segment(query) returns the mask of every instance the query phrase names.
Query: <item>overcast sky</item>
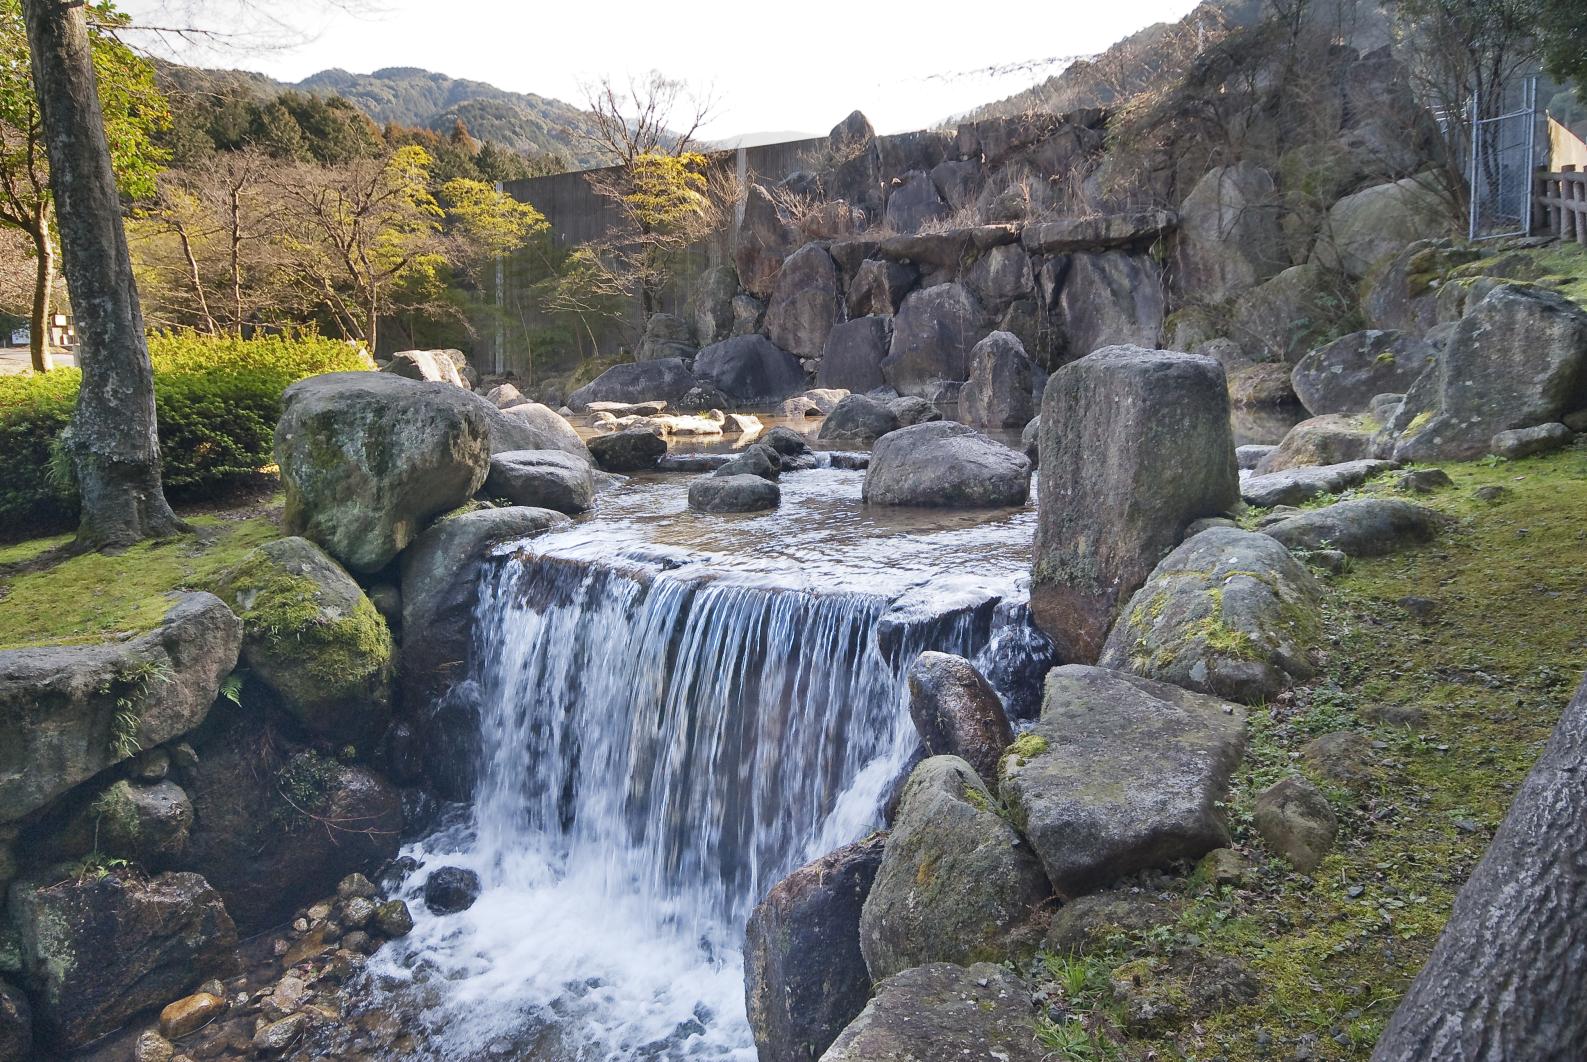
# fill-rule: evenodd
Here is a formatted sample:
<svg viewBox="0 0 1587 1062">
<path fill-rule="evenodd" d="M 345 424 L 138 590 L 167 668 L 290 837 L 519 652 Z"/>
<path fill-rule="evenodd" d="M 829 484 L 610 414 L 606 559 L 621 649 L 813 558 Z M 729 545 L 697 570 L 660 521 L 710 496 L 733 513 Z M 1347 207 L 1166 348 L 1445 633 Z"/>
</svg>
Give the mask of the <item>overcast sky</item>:
<svg viewBox="0 0 1587 1062">
<path fill-rule="evenodd" d="M 881 133 L 919 128 L 1028 86 L 1058 71 L 1070 57 L 1091 54 L 1150 23 L 1183 17 L 1195 0 L 1013 0 L 901 5 L 825 0 L 773 4 L 696 0 L 668 6 L 625 0 L 451 0 L 350 0 L 346 8 L 297 0 L 273 0 L 264 15 L 248 0 L 123 0 L 122 9 L 148 24 L 242 31 L 224 48 L 167 37 L 166 56 L 198 65 L 243 67 L 293 82 L 329 66 L 365 73 L 387 66 L 415 66 L 581 104 L 583 83 L 606 76 L 620 79 L 652 69 L 715 91 L 718 115 L 704 134 L 710 138 L 765 131 L 823 133 L 851 110 L 861 109 Z M 290 32 L 297 43 L 280 46 Z"/>
</svg>

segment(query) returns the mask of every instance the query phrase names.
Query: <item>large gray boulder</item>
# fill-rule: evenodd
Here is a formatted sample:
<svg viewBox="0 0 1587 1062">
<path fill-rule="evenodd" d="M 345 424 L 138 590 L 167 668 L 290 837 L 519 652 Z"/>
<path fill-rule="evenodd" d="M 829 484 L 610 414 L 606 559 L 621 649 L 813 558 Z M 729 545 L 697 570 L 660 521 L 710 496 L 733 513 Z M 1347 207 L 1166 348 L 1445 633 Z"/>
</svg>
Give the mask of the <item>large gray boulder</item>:
<svg viewBox="0 0 1587 1062">
<path fill-rule="evenodd" d="M 873 981 L 930 962 L 969 962 L 1005 954 L 1022 935 L 1034 938 L 1031 920 L 1051 894 L 1047 881 L 1029 846 L 1021 843 L 998 801 L 969 764 L 955 756 L 937 756 L 924 760 L 910 775 L 874 882 L 864 903 L 860 920 L 860 946 Z"/>
<path fill-rule="evenodd" d="M 1433 359 L 1433 350 L 1417 337 L 1397 331 L 1368 330 L 1349 334 L 1309 352 L 1296 363 L 1291 373 L 1291 382 L 1296 396 L 1313 416 L 1334 413 L 1358 413 L 1366 410 L 1375 396 L 1386 393 L 1405 394 Z"/>
<path fill-rule="evenodd" d="M 276 692 L 281 706 L 310 732 L 327 739 L 364 746 L 379 736 L 389 722 L 394 668 L 394 644 L 386 622 L 359 585 L 330 556 L 306 538 L 288 537 L 259 546 L 219 579 L 214 589 L 243 622 L 242 658 L 252 675 Z"/>
<path fill-rule="evenodd" d="M 689 323 L 676 315 L 665 313 L 654 313 L 647 319 L 644 331 L 635 351 L 636 359 L 641 362 L 665 359 L 688 360 L 698 352 Z"/>
<path fill-rule="evenodd" d="M 1299 505 L 1322 495 L 1336 493 L 1361 484 L 1373 477 L 1398 467 L 1397 462 L 1369 459 L 1362 459 L 1327 465 L 1306 465 L 1275 472 L 1251 476 L 1241 480 L 1241 498 L 1249 505 L 1266 508 L 1281 505 Z"/>
<path fill-rule="evenodd" d="M 707 269 L 696 281 L 691 298 L 695 335 L 701 345 L 708 345 L 731 337 L 734 322 L 733 301 L 738 292 L 738 277 L 736 269 L 730 264 Z"/>
<path fill-rule="evenodd" d="M 964 1060 L 1007 1062 L 1047 1062 L 1051 1053 L 1036 1040 L 1029 988 L 1004 967 L 987 961 L 967 967 L 936 962 L 903 971 L 878 984 L 874 998 L 821 1057 L 820 1062 L 960 1062 Z"/>
<path fill-rule="evenodd" d="M 1018 338 L 1005 331 L 994 331 L 977 343 L 970 353 L 969 378 L 960 394 L 960 413 L 965 423 L 973 426 L 1000 429 L 1021 429 L 1037 414 L 1035 392 L 1038 370 Z"/>
<path fill-rule="evenodd" d="M 482 398 L 448 384 L 414 382 L 384 373 L 347 372 L 314 376 L 290 385 L 283 394 L 283 412 L 275 434 L 275 455 L 285 490 L 284 529 L 315 541 L 354 572 L 374 572 L 385 566 L 436 516 L 460 505 L 484 482 L 490 450 L 488 411 L 494 407 Z"/>
<path fill-rule="evenodd" d="M 7 736 L 0 744 L 0 822 L 14 821 L 32 813 L 81 782 L 138 752 L 190 732 L 205 720 L 223 680 L 237 665 L 243 626 L 221 600 L 208 593 L 182 593 L 156 630 L 116 644 L 0 650 L 0 730 Z"/>
<path fill-rule="evenodd" d="M 1513 429 L 1497 433 L 1490 442 L 1490 451 L 1499 457 L 1514 460 L 1558 450 L 1569 444 L 1575 437 L 1576 433 L 1563 423 L 1555 422 L 1527 428 Z"/>
<path fill-rule="evenodd" d="M 1030 258 L 1025 249 L 1016 242 L 992 248 L 977 259 L 964 278 L 966 284 L 982 306 L 992 313 L 1000 313 L 1016 300 L 1029 295 L 1036 289 Z"/>
<path fill-rule="evenodd" d="M 943 381 L 964 381 L 968 373 L 968 352 L 988 331 L 988 323 L 980 306 L 966 288 L 957 283 L 946 283 L 914 291 L 907 296 L 893 322 L 893 333 L 888 355 L 881 365 L 886 383 L 901 394 L 925 398 L 931 397 Z"/>
<path fill-rule="evenodd" d="M 1179 208 L 1180 224 L 1175 245 L 1177 290 L 1190 302 L 1217 304 L 1274 276 L 1290 264 L 1280 224 L 1283 210 L 1272 174 L 1252 162 L 1242 162 L 1214 168 L 1201 177 Z"/>
<path fill-rule="evenodd" d="M 483 403 L 489 424 L 490 455 L 523 450 L 557 450 L 588 462 L 589 453 L 577 432 L 564 417 L 548 406 L 534 402 L 520 401 L 498 409 L 489 409 L 489 403 Z"/>
<path fill-rule="evenodd" d="M 883 436 L 875 445 L 861 494 L 867 504 L 955 508 L 994 508 L 1024 505 L 1028 499 L 1030 466 L 1024 455 L 958 422 L 934 421 L 904 427 Z"/>
<path fill-rule="evenodd" d="M 930 651 L 922 653 L 909 668 L 907 679 L 911 717 L 928 756 L 954 755 L 968 762 L 988 785 L 996 784 L 996 768 L 1005 749 L 1014 740 L 1011 726 L 997 693 L 969 660 L 952 654 Z"/>
<path fill-rule="evenodd" d="M 1404 409 L 1414 416 L 1395 447 L 1394 456 L 1400 460 L 1469 459 L 1485 454 L 1493 436 L 1502 431 L 1558 421 L 1566 414 L 1587 406 L 1587 312 L 1556 293 L 1528 285 L 1500 284 L 1466 310 L 1436 363 L 1436 398 L 1434 407 L 1424 410 Z"/>
<path fill-rule="evenodd" d="M 759 475 L 741 474 L 703 476 L 691 482 L 688 493 L 688 505 L 692 510 L 710 513 L 739 513 L 776 509 L 780 503 L 780 489 L 777 484 Z"/>
<path fill-rule="evenodd" d="M 770 295 L 777 274 L 786 256 L 797 246 L 798 235 L 771 193 L 759 183 L 752 181 L 746 189 L 744 207 L 734 240 L 734 262 L 740 285 L 753 296 L 763 299 Z"/>
<path fill-rule="evenodd" d="M 1342 501 L 1318 509 L 1306 510 L 1263 525 L 1260 531 L 1275 538 L 1287 548 L 1307 551 L 1334 549 L 1355 557 L 1367 557 L 1388 554 L 1410 545 L 1431 541 L 1444 526 L 1445 518 L 1434 510 L 1398 499 L 1367 498 Z"/>
<path fill-rule="evenodd" d="M 674 404 L 698 382 L 680 358 L 661 358 L 656 360 L 617 364 L 606 370 L 589 383 L 574 391 L 567 399 L 568 407 L 577 412 L 585 412 L 593 401 L 631 403 L 659 400 Z M 545 448 L 532 446 L 518 446 L 513 449 Z"/>
<path fill-rule="evenodd" d="M 1254 470 L 1259 476 L 1291 469 L 1313 466 L 1326 466 L 1369 459 L 1374 455 L 1376 425 L 1365 416 L 1342 414 L 1327 414 L 1307 419 L 1293 426 L 1274 450 L 1261 459 Z"/>
<path fill-rule="evenodd" d="M 1312 261 L 1358 279 L 1366 275 L 1376 262 L 1414 242 L 1446 235 L 1451 227 L 1451 206 L 1439 189 L 1437 179 L 1430 175 L 1420 175 L 1369 187 L 1339 200 L 1329 210 L 1322 232 L 1312 254 Z"/>
<path fill-rule="evenodd" d="M 1311 350 L 1350 329 L 1353 298 L 1348 278 L 1309 262 L 1285 269 L 1260 285 L 1235 295 L 1227 333 L 1255 360 L 1291 363 Z"/>
<path fill-rule="evenodd" d="M 833 441 L 871 441 L 899 428 L 898 415 L 885 403 L 861 394 L 851 394 L 841 400 L 823 422 L 817 434 L 818 439 Z"/>
<path fill-rule="evenodd" d="M 695 361 L 695 371 L 701 380 L 715 386 L 737 403 L 744 405 L 774 405 L 806 388 L 806 380 L 798 359 L 762 335 L 750 335 L 731 338 L 702 349 Z"/>
<path fill-rule="evenodd" d="M 885 385 L 882 364 L 888 353 L 892 335 L 892 318 L 888 316 L 864 316 L 834 326 L 828 335 L 821 357 L 817 378 L 822 387 L 847 389 L 857 395 Z"/>
<path fill-rule="evenodd" d="M 467 387 L 451 354 L 456 353 L 461 357 L 461 351 L 443 350 L 415 350 L 395 352 L 381 370 L 410 380 L 447 383 L 460 387 Z"/>
<path fill-rule="evenodd" d="M 867 259 L 862 262 L 849 282 L 846 295 L 848 315 L 851 319 L 874 315 L 891 316 L 897 312 L 904 298 L 919 280 L 919 271 L 911 264 L 889 260 Z"/>
<path fill-rule="evenodd" d="M 780 348 L 798 357 L 814 359 L 822 356 L 828 336 L 842 311 L 836 266 L 825 248 L 817 244 L 808 244 L 786 258 L 779 270 L 767 308 L 765 325 L 767 337 Z"/>
<path fill-rule="evenodd" d="M 1245 710 L 1226 701 L 1127 673 L 1080 665 L 1065 665 L 1047 673 L 1040 720 L 1010 750 L 1003 762 L 1000 791 L 1016 826 L 1036 850 L 1058 895 L 1075 898 L 1137 871 L 1195 859 L 1230 842 L 1222 811 L 1231 775 L 1244 754 Z"/>
<path fill-rule="evenodd" d="M 1223 514 L 1238 503 L 1238 475 L 1223 369 L 1213 358 L 1133 347 L 1110 347 L 1065 366 L 1049 379 L 1043 402 L 1039 438 L 1041 474 L 1031 604 L 1037 622 L 1054 640 L 1063 659 L 1094 661 L 1116 613 L 1196 519 Z"/>
<path fill-rule="evenodd" d="M 806 1062 L 821 1055 L 866 1005 L 872 984 L 859 944 L 860 911 L 881 864 L 886 834 L 878 833 L 837 850 L 798 869 L 773 887 L 755 908 L 747 922 L 744 952 L 746 1008 L 760 1059 L 770 1062 Z"/>
<path fill-rule="evenodd" d="M 505 498 L 518 505 L 551 509 L 570 514 L 582 513 L 592 507 L 596 488 L 589 461 L 558 450 L 516 450 L 493 455 L 483 489 L 487 496 Z"/>
<path fill-rule="evenodd" d="M 600 468 L 608 472 L 623 473 L 655 468 L 666 454 L 668 447 L 665 437 L 652 427 L 638 424 L 620 431 L 592 438 L 588 445 L 591 455 Z"/>
<path fill-rule="evenodd" d="M 1078 358 L 1110 345 L 1136 345 L 1152 349 L 1161 341 L 1166 308 L 1161 268 L 1147 255 L 1126 251 L 1073 254 L 1059 297 L 1059 309 L 1065 324 L 1066 340 L 1069 357 Z"/>
<path fill-rule="evenodd" d="M 1214 527 L 1196 534 L 1164 558 L 1124 610 L 1105 643 L 1099 665 L 1248 704 L 1264 704 L 1282 690 L 1317 673 L 1312 657 L 1321 639 L 1320 589 L 1311 575 L 1272 537 L 1231 527 Z"/>
<path fill-rule="evenodd" d="M 30 991 L 36 1033 L 43 1044 L 65 1054 L 113 1031 L 136 1013 L 181 997 L 207 978 L 229 976 L 237 970 L 237 932 L 219 895 L 198 874 L 169 873 L 145 880 L 136 875 L 111 873 L 56 881 L 22 881 L 11 889 L 9 911 L 20 941 L 24 977 Z"/>
</svg>

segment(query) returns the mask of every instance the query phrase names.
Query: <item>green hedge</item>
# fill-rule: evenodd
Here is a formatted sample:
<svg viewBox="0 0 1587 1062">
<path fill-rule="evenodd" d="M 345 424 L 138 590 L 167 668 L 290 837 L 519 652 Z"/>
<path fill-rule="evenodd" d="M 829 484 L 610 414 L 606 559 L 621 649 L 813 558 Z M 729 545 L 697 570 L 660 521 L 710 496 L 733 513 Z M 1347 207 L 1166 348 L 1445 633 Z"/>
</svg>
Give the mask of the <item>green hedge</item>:
<svg viewBox="0 0 1587 1062">
<path fill-rule="evenodd" d="M 173 495 L 198 494 L 250 475 L 272 463 L 273 431 L 281 412 L 281 394 L 291 382 L 320 373 L 373 369 L 367 353 L 342 341 L 313 336 L 236 339 L 184 334 L 163 334 L 150 337 L 165 486 Z M 75 521 L 77 501 L 59 439 L 70 421 L 80 381 L 79 370 L 67 368 L 44 374 L 0 377 L 0 528 L 23 530 Z"/>
</svg>

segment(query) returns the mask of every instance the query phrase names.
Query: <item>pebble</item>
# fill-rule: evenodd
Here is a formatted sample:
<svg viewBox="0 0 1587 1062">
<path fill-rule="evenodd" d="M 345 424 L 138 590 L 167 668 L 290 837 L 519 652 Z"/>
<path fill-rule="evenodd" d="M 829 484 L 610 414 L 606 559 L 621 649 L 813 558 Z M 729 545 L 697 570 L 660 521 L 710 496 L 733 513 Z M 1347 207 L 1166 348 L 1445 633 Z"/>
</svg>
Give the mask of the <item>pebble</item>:
<svg viewBox="0 0 1587 1062">
<path fill-rule="evenodd" d="M 159 1019 L 160 1033 L 169 1039 L 180 1039 L 207 1025 L 226 1010 L 227 1004 L 222 995 L 205 992 L 198 992 L 173 1002 L 162 1009 Z"/>
<path fill-rule="evenodd" d="M 140 1035 L 135 1044 L 133 1058 L 135 1062 L 172 1062 L 175 1049 L 169 1040 L 154 1030 L 147 1030 Z"/>
<path fill-rule="evenodd" d="M 1365 887 L 1358 885 L 1352 885 L 1346 889 L 1346 895 L 1350 898 L 1358 898 L 1365 894 Z"/>
</svg>

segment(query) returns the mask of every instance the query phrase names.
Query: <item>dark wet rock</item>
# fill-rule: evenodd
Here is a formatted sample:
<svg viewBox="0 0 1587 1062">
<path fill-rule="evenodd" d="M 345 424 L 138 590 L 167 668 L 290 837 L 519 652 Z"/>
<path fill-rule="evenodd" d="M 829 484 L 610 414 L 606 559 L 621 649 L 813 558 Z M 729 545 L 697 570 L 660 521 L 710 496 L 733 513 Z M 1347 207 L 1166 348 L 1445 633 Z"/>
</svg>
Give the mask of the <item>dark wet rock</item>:
<svg viewBox="0 0 1587 1062">
<path fill-rule="evenodd" d="M 1022 428 L 1037 414 L 1035 388 L 1038 369 L 1027 355 L 1019 339 L 1008 332 L 994 331 L 977 343 L 970 353 L 969 377 L 960 395 L 960 412 L 964 422 L 973 426 L 1000 429 Z"/>
<path fill-rule="evenodd" d="M 236 667 L 243 626 L 219 599 L 207 593 L 182 593 L 156 630 L 117 644 L 0 650 L 0 723 L 6 738 L 0 742 L 0 822 L 22 818 L 140 748 L 151 748 L 190 732 L 205 720 L 223 679 Z M 137 729 L 118 740 L 116 719 L 122 713 L 137 719 Z"/>
<path fill-rule="evenodd" d="M 841 306 L 836 266 L 827 250 L 818 244 L 806 244 L 784 261 L 776 277 L 767 309 L 765 325 L 767 337 L 779 348 L 801 358 L 818 358 L 822 356 L 829 334 L 840 314 Z"/>
<path fill-rule="evenodd" d="M 1039 442 L 1043 459 L 1031 599 L 1033 614 L 1066 660 L 1094 660 L 1117 611 L 1181 537 L 1185 527 L 1195 519 L 1224 514 L 1238 502 L 1238 477 L 1223 370 L 1211 357 L 1114 346 L 1066 365 L 1050 378 L 1044 397 Z"/>
<path fill-rule="evenodd" d="M 1336 549 L 1354 557 L 1368 557 L 1391 553 L 1410 545 L 1428 542 L 1436 536 L 1446 520 L 1433 510 L 1401 500 L 1369 498 L 1341 501 L 1322 508 L 1298 512 L 1262 527 L 1262 533 L 1270 535 L 1292 550 Z"/>
<path fill-rule="evenodd" d="M 855 319 L 870 315 L 891 315 L 896 313 L 905 296 L 915 285 L 919 278 L 919 272 L 913 265 L 894 261 L 871 259 L 862 262 L 849 283 L 847 293 L 848 317 Z"/>
<path fill-rule="evenodd" d="M 1575 432 L 1562 423 L 1550 423 L 1527 428 L 1515 429 L 1496 433 L 1490 441 L 1490 451 L 1497 456 L 1513 460 L 1550 452 L 1566 447 L 1575 438 Z"/>
<path fill-rule="evenodd" d="M 755 474 L 723 475 L 719 473 L 700 478 L 691 483 L 688 494 L 688 506 L 695 511 L 711 513 L 736 513 L 762 511 L 777 508 L 780 503 L 780 489 L 777 484 Z"/>
<path fill-rule="evenodd" d="M 1070 665 L 1053 669 L 1047 676 L 1041 718 L 1008 751 L 1002 764 L 1000 789 L 1015 824 L 1036 850 L 1057 893 L 1064 897 L 1078 896 L 1137 871 L 1200 858 L 1207 851 L 1230 844 L 1222 809 L 1231 776 L 1244 752 L 1245 710 L 1229 702 L 1130 674 L 1093 667 Z"/>
<path fill-rule="evenodd" d="M 1327 465 L 1294 467 L 1281 471 L 1247 477 L 1241 484 L 1241 496 L 1248 504 L 1263 508 L 1279 505 L 1298 505 L 1322 495 L 1338 493 L 1398 467 L 1396 462 L 1365 459 Z"/>
<path fill-rule="evenodd" d="M 311 1025 L 311 1016 L 306 1012 L 299 1012 L 263 1025 L 254 1032 L 250 1042 L 251 1050 L 256 1057 L 271 1058 L 282 1056 L 301 1040 Z"/>
<path fill-rule="evenodd" d="M 214 589 L 243 622 L 242 660 L 255 677 L 275 691 L 282 707 L 309 731 L 332 740 L 365 744 L 375 741 L 389 723 L 395 648 L 387 623 L 360 587 L 326 552 L 304 537 L 286 537 L 259 546 L 218 579 Z"/>
<path fill-rule="evenodd" d="M 1317 673 L 1311 656 L 1321 642 L 1320 589 L 1311 575 L 1278 543 L 1264 534 L 1217 526 L 1195 535 L 1169 554 L 1130 601 L 1109 636 L 1098 664 L 1248 704 L 1264 704 L 1289 686 Z"/>
<path fill-rule="evenodd" d="M 910 776 L 872 888 L 864 903 L 860 921 L 860 945 L 873 981 L 929 962 L 968 961 L 1004 953 L 1033 932 L 1029 921 L 1051 893 L 1038 861 L 1009 824 L 1000 805 L 968 763 L 954 756 L 938 756 L 925 759 Z"/>
<path fill-rule="evenodd" d="M 955 655 L 930 651 L 922 653 L 910 667 L 907 678 L 911 716 L 928 756 L 951 755 L 965 760 L 989 786 L 997 782 L 997 763 L 1014 736 L 998 694 L 969 660 Z"/>
<path fill-rule="evenodd" d="M 1309 873 L 1316 869 L 1333 845 L 1337 829 L 1336 817 L 1326 797 L 1306 780 L 1292 777 L 1281 780 L 1264 790 L 1257 798 L 1253 812 L 1254 826 L 1268 847 L 1291 863 L 1300 872 Z"/>
<path fill-rule="evenodd" d="M 649 427 L 637 425 L 613 433 L 592 438 L 588 444 L 592 456 L 601 469 L 608 472 L 631 472 L 655 468 L 667 451 L 667 444 L 664 437 Z"/>
<path fill-rule="evenodd" d="M 884 403 L 861 394 L 851 394 L 840 401 L 818 430 L 818 439 L 837 441 L 871 441 L 897 429 L 900 425 L 896 414 Z"/>
<path fill-rule="evenodd" d="M 782 456 L 770 446 L 764 443 L 756 443 L 713 470 L 713 475 L 722 477 L 744 475 L 753 475 L 775 482 L 779 477 L 782 464 Z"/>
<path fill-rule="evenodd" d="M 513 504 L 550 509 L 569 514 L 584 512 L 593 506 L 595 487 L 589 462 L 557 450 L 520 450 L 493 455 L 483 490 L 489 497 L 509 499 Z"/>
<path fill-rule="evenodd" d="M 481 884 L 477 873 L 469 869 L 452 866 L 444 866 L 433 872 L 425 882 L 423 894 L 426 906 L 432 913 L 440 915 L 460 912 L 471 907 L 480 894 Z"/>
<path fill-rule="evenodd" d="M 901 394 L 928 398 L 942 381 L 962 381 L 967 378 L 969 350 L 988 332 L 988 323 L 981 308 L 966 288 L 956 283 L 946 283 L 914 291 L 907 296 L 893 320 L 893 332 L 888 357 L 882 362 L 882 371 L 887 383 Z"/>
<path fill-rule="evenodd" d="M 762 335 L 748 335 L 729 339 L 702 349 L 695 361 L 695 373 L 703 380 L 718 388 L 738 404 L 747 405 L 763 404 L 774 405 L 806 388 L 805 376 L 798 359 Z M 819 354 L 822 348 L 818 345 L 814 353 Z"/>
<path fill-rule="evenodd" d="M 24 1062 L 33 1057 L 33 1033 L 32 1010 L 25 993 L 0 979 L 0 1062 Z"/>
<path fill-rule="evenodd" d="M 1045 1062 L 1050 1053 L 1036 1041 L 1028 987 L 1005 968 L 988 962 L 966 967 L 938 962 L 905 970 L 879 983 L 873 999 L 821 1057 L 821 1062 L 895 1062 L 937 1060 L 984 1059 L 1002 1062 Z"/>
<path fill-rule="evenodd" d="M 111 783 L 80 808 L 63 831 L 51 840 L 66 854 L 77 858 L 96 851 L 102 855 L 130 860 L 144 867 L 167 868 L 185 852 L 193 817 L 193 807 L 185 791 L 171 780 L 140 784 L 124 779 Z"/>
<path fill-rule="evenodd" d="M 767 1062 L 806 1062 L 821 1055 L 847 1024 L 864 1009 L 872 985 L 859 944 L 860 911 L 881 863 L 886 835 L 879 832 L 811 862 L 779 882 L 755 908 L 747 923 L 745 949 L 745 990 L 747 1010 L 760 1057 Z"/>
<path fill-rule="evenodd" d="M 237 932 L 220 897 L 200 875 L 170 872 L 147 880 L 112 873 L 57 882 L 19 882 L 10 892 L 10 915 L 18 930 L 36 1030 L 43 1043 L 65 1050 L 81 1047 L 121 1026 L 131 1015 L 181 996 L 208 977 L 227 977 L 237 969 Z"/>
<path fill-rule="evenodd" d="M 659 472 L 689 473 L 712 472 L 736 459 L 733 454 L 704 453 L 687 454 L 669 454 L 663 457 L 656 467 Z"/>
<path fill-rule="evenodd" d="M 887 356 L 892 334 L 892 318 L 888 316 L 866 316 L 838 324 L 831 329 L 821 356 L 818 379 L 823 386 L 843 388 L 855 393 L 861 393 L 883 385 L 882 362 Z"/>
<path fill-rule="evenodd" d="M 1070 357 L 1081 357 L 1113 345 L 1137 345 L 1151 349 L 1160 343 L 1166 309 L 1161 269 L 1149 256 L 1123 251 L 1074 254 L 1059 297 L 1059 309 L 1065 323 L 1067 349 Z"/>
<path fill-rule="evenodd" d="M 1107 949 L 1119 935 L 1137 936 L 1177 920 L 1174 911 L 1167 905 L 1151 897 L 1124 890 L 1092 894 L 1076 898 L 1062 905 L 1054 914 L 1044 940 L 1045 949 L 1058 956 L 1083 955 Z"/>
<path fill-rule="evenodd" d="M 1375 426 L 1361 417 L 1342 414 L 1327 414 L 1302 421 L 1291 428 L 1277 448 L 1258 464 L 1255 470 L 1258 476 L 1304 466 L 1326 466 L 1373 458 Z"/>
<path fill-rule="evenodd" d="M 436 516 L 464 503 L 483 482 L 488 466 L 490 416 L 497 412 L 488 401 L 449 384 L 412 382 L 386 373 L 344 372 L 310 377 L 288 386 L 283 396 L 283 413 L 275 434 L 275 455 L 286 495 L 283 523 L 288 532 L 310 538 L 354 571 L 373 572 L 385 566 Z"/>
<path fill-rule="evenodd" d="M 1406 392 L 1428 365 L 1434 351 L 1425 342 L 1410 334 L 1394 331 L 1368 330 L 1349 334 L 1311 351 L 1296 363 L 1291 375 L 1294 391 L 1305 408 L 1314 415 L 1333 413 L 1358 413 L 1367 409 L 1375 395 Z"/>
<path fill-rule="evenodd" d="M 374 923 L 379 932 L 386 937 L 395 938 L 404 936 L 412 930 L 414 923 L 405 901 L 397 898 L 377 904 L 374 915 Z"/>
<path fill-rule="evenodd" d="M 633 403 L 651 401 L 675 402 L 697 382 L 681 358 L 663 358 L 658 360 L 624 363 L 612 366 L 593 380 L 568 396 L 567 405 L 576 412 L 585 412 L 596 402 Z"/>
<path fill-rule="evenodd" d="M 940 421 L 914 425 L 884 435 L 875 445 L 861 496 L 869 504 L 960 508 L 991 508 L 1024 505 L 1028 497 L 1030 466 L 1025 456 L 957 422 Z"/>
</svg>

